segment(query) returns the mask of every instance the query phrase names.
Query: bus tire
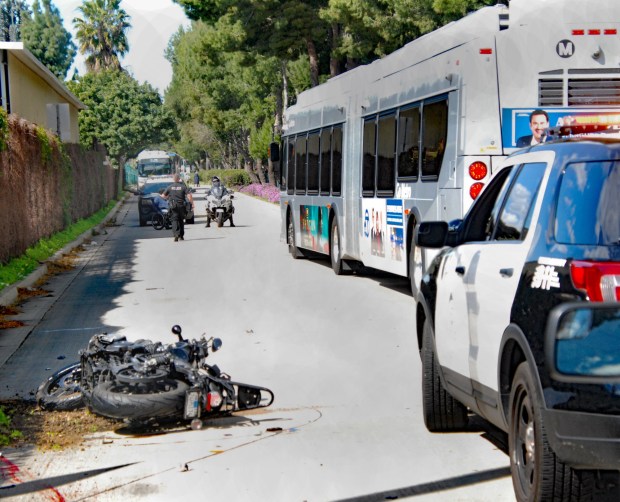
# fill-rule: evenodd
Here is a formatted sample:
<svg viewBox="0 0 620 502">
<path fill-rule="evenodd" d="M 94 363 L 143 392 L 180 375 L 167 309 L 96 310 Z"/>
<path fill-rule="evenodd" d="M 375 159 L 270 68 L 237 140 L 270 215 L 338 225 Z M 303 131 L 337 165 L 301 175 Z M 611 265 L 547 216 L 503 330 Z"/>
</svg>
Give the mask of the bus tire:
<svg viewBox="0 0 620 502">
<path fill-rule="evenodd" d="M 302 255 L 295 243 L 295 229 L 292 215 L 293 214 L 289 213 L 287 223 L 287 240 L 288 248 L 289 252 L 294 259 L 299 259 Z"/>
<path fill-rule="evenodd" d="M 332 268 L 336 275 L 342 275 L 344 271 L 340 242 L 341 242 L 338 223 L 336 217 L 334 217 L 331 224 L 330 239 L 330 257 Z"/>
<path fill-rule="evenodd" d="M 420 284 L 424 268 L 424 263 L 422 251 L 419 247 L 416 246 L 412 236 L 408 257 L 409 261 L 409 272 L 410 286 L 413 298 L 416 299 L 419 291 L 419 284 Z"/>
</svg>

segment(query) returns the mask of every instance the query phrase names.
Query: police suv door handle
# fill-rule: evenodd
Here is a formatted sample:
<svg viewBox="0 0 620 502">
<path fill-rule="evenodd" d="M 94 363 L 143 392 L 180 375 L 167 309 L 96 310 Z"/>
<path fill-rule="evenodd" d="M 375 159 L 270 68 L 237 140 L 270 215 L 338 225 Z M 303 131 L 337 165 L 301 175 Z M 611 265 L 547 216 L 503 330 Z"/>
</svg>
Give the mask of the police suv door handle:
<svg viewBox="0 0 620 502">
<path fill-rule="evenodd" d="M 456 274 L 461 276 L 465 274 L 465 267 L 463 266 L 457 266 L 455 269 Z"/>
<path fill-rule="evenodd" d="M 502 277 L 512 277 L 514 269 L 512 268 L 504 268 L 499 270 L 499 272 Z"/>
</svg>

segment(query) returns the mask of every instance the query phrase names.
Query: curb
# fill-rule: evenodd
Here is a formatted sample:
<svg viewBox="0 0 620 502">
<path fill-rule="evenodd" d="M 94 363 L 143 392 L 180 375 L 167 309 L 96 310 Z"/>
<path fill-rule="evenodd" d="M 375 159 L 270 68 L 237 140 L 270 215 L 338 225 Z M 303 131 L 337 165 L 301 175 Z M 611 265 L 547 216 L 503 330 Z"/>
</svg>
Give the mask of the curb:
<svg viewBox="0 0 620 502">
<path fill-rule="evenodd" d="M 124 203 L 127 196 L 123 196 L 99 224 L 86 231 L 54 254 L 50 257 L 36 269 L 23 279 L 7 287 L 0 292 L 0 306 L 10 306 L 18 299 L 18 288 L 27 288 L 31 287 L 42 277 L 48 272 L 48 262 L 52 262 L 58 259 L 80 245 L 85 241 L 93 236 L 93 230 L 99 231 L 113 218 Z"/>
</svg>

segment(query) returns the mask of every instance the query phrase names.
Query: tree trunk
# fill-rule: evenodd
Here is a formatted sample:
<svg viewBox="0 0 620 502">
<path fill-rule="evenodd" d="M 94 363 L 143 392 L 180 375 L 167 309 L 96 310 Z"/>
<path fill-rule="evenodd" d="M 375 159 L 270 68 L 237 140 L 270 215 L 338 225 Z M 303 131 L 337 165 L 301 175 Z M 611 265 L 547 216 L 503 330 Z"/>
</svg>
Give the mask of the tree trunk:
<svg viewBox="0 0 620 502">
<path fill-rule="evenodd" d="M 283 108 L 289 107 L 288 106 L 289 102 L 288 93 L 288 81 L 286 68 L 286 64 L 284 61 L 282 64 L 282 74 L 283 96 Z"/>
<path fill-rule="evenodd" d="M 286 67 L 283 61 L 281 65 L 282 78 L 280 82 L 274 90 L 276 102 L 276 106 L 274 122 L 273 133 L 275 137 L 280 138 L 282 131 L 283 116 L 284 108 L 284 96 L 285 92 L 284 88 Z"/>
<path fill-rule="evenodd" d="M 314 87 L 319 85 L 319 71 L 318 56 L 317 52 L 316 47 L 312 39 L 306 39 L 307 48 L 310 64 L 310 74 L 311 86 Z"/>
<path fill-rule="evenodd" d="M 338 46 L 340 36 L 340 32 L 339 25 L 333 22 L 330 28 L 331 34 L 331 43 L 330 66 L 330 77 L 338 76 L 341 72 L 341 68 L 340 61 L 334 54 L 335 50 Z"/>
<path fill-rule="evenodd" d="M 252 183 L 260 183 L 260 181 L 256 174 L 253 170 L 251 161 L 247 160 L 246 160 L 244 164 L 244 168 L 245 170 L 248 174 Z"/>
<path fill-rule="evenodd" d="M 266 184 L 265 174 L 263 168 L 262 161 L 263 160 L 259 158 L 255 160 L 255 170 L 261 184 Z"/>
<path fill-rule="evenodd" d="M 267 168 L 268 184 L 273 186 L 277 186 L 276 174 L 274 169 L 274 165 L 270 158 L 268 161 Z"/>
</svg>

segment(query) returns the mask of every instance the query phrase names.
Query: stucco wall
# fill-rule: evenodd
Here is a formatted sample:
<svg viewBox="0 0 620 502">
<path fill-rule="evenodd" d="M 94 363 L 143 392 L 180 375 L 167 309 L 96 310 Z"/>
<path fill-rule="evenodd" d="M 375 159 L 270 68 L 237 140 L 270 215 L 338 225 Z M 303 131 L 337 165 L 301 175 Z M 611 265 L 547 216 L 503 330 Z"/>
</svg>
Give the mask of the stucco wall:
<svg viewBox="0 0 620 502">
<path fill-rule="evenodd" d="M 48 128 L 47 109 L 47 104 L 68 103 L 70 119 L 70 136 L 69 143 L 79 143 L 78 114 L 77 108 L 60 95 L 38 75 L 26 66 L 9 51 L 8 55 L 9 73 L 9 84 L 11 104 L 11 112 L 16 114 L 38 125 Z"/>
</svg>

